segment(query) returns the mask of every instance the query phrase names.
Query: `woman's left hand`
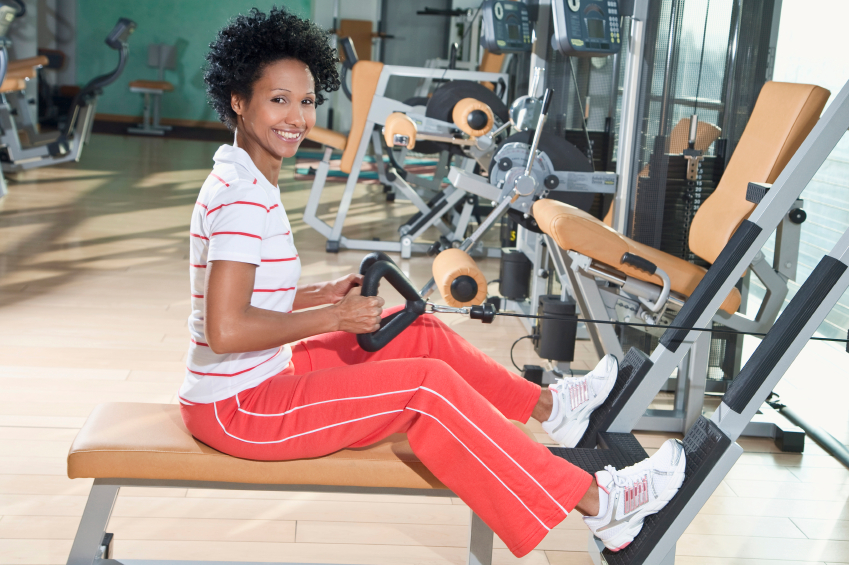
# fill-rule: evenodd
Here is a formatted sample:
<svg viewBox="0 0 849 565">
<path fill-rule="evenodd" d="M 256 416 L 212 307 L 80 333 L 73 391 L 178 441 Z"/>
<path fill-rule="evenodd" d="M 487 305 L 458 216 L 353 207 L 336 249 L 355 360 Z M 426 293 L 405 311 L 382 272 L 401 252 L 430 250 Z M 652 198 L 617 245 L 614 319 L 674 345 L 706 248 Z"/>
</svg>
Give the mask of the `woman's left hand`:
<svg viewBox="0 0 849 565">
<path fill-rule="evenodd" d="M 363 276 L 359 274 L 351 274 L 326 283 L 326 295 L 327 303 L 331 304 L 335 304 L 342 300 L 350 291 L 353 288 L 362 285 Z"/>
</svg>

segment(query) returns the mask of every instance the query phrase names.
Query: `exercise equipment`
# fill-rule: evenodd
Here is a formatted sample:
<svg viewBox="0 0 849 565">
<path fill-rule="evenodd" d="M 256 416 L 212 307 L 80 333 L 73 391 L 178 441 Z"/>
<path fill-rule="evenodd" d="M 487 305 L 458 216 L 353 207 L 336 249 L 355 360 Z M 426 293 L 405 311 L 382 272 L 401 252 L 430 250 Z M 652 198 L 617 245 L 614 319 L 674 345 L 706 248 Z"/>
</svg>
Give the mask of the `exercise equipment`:
<svg viewBox="0 0 849 565">
<path fill-rule="evenodd" d="M 665 379 L 700 338 L 713 329 L 707 327 L 741 274 L 748 266 L 849 127 L 849 85 L 848 81 L 816 124 L 793 155 L 784 155 L 788 162 L 771 186 L 753 183 L 745 201 L 755 208 L 743 219 L 669 327 L 651 358 L 633 347 L 621 361 L 616 383 L 606 401 L 593 412 L 587 430 L 575 449 L 549 448 L 555 453 L 591 473 L 610 465 L 625 467 L 647 456 L 631 432 Z M 741 435 L 746 435 L 782 376 L 849 286 L 849 229 L 819 263 L 729 387 L 710 419 L 699 414 L 686 430 L 683 442 L 687 459 L 686 479 L 673 500 L 657 514 L 647 518 L 635 542 L 615 554 L 609 551 L 590 535 L 589 546 L 593 563 L 613 565 L 673 565 L 677 541 L 744 451 L 736 442 Z M 808 99 L 800 111 L 809 116 L 807 122 L 815 120 L 829 94 L 821 89 L 807 86 Z M 568 224 L 540 222 L 549 238 L 570 231 Z M 651 270 L 652 266 L 631 257 L 629 262 Z M 744 135 L 738 148 L 745 155 L 748 136 Z M 466 312 L 441 306 L 438 311 Z M 734 171 L 736 157 L 728 165 Z M 806 85 L 792 85 L 804 89 Z"/>
<path fill-rule="evenodd" d="M 619 0 L 555 0 L 551 2 L 552 18 L 555 32 L 551 44 L 562 53 L 568 56 L 593 57 L 612 55 L 619 52 L 621 45 L 621 39 L 619 25 Z"/>
<path fill-rule="evenodd" d="M 446 499 L 457 496 L 436 478 L 414 454 L 404 434 L 395 434 L 369 447 L 341 450 L 323 457 L 285 461 L 256 461 L 231 457 L 213 449 L 193 438 L 182 422 L 179 406 L 147 403 L 109 403 L 96 406 L 75 438 L 68 455 L 67 472 L 71 479 L 94 479 L 66 565 L 130 565 L 139 561 L 112 556 L 114 537 L 107 529 L 119 491 L 124 487 L 233 490 L 278 492 L 337 493 L 377 494 L 438 497 Z M 474 565 L 492 565 L 493 531 L 471 511 L 467 563 Z M 523 424 L 514 423 L 519 430 L 533 440 L 533 436 Z M 164 565 L 174 560 L 143 560 L 147 563 Z M 249 551 L 242 561 L 252 561 Z"/>
<path fill-rule="evenodd" d="M 162 95 L 166 92 L 171 92 L 174 88 L 173 84 L 164 79 L 164 69 L 176 69 L 176 46 L 166 44 L 149 44 L 148 49 L 148 66 L 157 69 L 158 76 L 156 80 L 134 80 L 129 83 L 130 92 L 142 94 L 144 99 L 143 120 L 141 124 L 127 129 L 128 132 L 149 135 L 162 135 L 166 132 L 172 130 L 171 126 L 161 125 L 160 120 Z"/>
<path fill-rule="evenodd" d="M 134 21 L 121 17 L 106 38 L 105 43 L 120 54 L 118 63 L 114 70 L 93 79 L 83 86 L 74 98 L 65 127 L 55 134 L 38 134 L 24 94 L 20 91 L 7 93 L 0 107 L 0 159 L 4 172 L 15 172 L 72 161 L 78 161 L 84 145 L 91 134 L 98 98 L 105 87 L 112 83 L 121 75 L 127 62 L 129 38 L 137 26 Z M 6 69 L 7 63 L 6 42 L 0 50 L 0 69 Z M 25 130 L 30 143 L 24 144 L 18 134 L 19 129 Z"/>
<path fill-rule="evenodd" d="M 304 221 L 327 239 L 326 248 L 327 252 L 337 252 L 341 249 L 356 249 L 399 252 L 408 257 L 413 251 L 424 252 L 428 246 L 414 243 L 412 237 L 402 241 L 355 240 L 342 235 L 342 230 L 350 208 L 363 160 L 370 144 L 375 148 L 376 158 L 383 152 L 380 128 L 392 112 L 408 113 L 414 109 L 410 105 L 385 97 L 386 86 L 392 76 L 401 76 L 438 79 L 448 81 L 463 80 L 510 84 L 506 74 L 456 70 L 428 69 L 413 67 L 384 65 L 378 62 L 358 60 L 351 68 L 352 124 L 348 135 L 317 127 L 312 128 L 308 138 L 325 145 L 324 155 L 317 171 L 304 214 Z M 334 149 L 343 151 L 341 169 L 348 174 L 348 179 L 332 226 L 317 216 L 330 167 L 330 159 Z M 375 159 L 381 181 L 395 187 L 414 204 L 423 215 L 432 214 L 432 209 L 426 199 L 407 183 L 399 183 L 400 173 L 389 179 L 390 172 L 385 167 L 382 158 Z M 438 216 L 428 216 L 444 235 L 458 231 L 444 224 Z M 437 174 L 434 180 L 440 183 L 442 177 Z"/>
</svg>

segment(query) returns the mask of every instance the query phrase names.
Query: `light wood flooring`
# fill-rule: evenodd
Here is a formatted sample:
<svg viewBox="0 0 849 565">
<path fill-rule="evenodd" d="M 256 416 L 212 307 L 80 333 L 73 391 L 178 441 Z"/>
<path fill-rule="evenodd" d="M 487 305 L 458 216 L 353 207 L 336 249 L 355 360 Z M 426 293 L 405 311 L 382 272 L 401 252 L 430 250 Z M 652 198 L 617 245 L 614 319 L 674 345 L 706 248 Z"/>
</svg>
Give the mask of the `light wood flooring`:
<svg viewBox="0 0 849 565">
<path fill-rule="evenodd" d="M 189 307 L 187 254 L 189 217 L 200 186 L 209 171 L 215 143 L 94 135 L 79 164 L 27 172 L 9 182 L 10 194 L 0 204 L 0 564 L 64 564 L 85 503 L 90 481 L 66 479 L 64 458 L 76 432 L 96 403 L 111 401 L 173 402 L 183 376 Z M 118 558 L 151 558 L 411 564 L 464 564 L 468 511 L 460 500 L 406 497 L 143 489 L 122 489 L 109 529 L 116 534 L 115 553 Z M 780 454 L 767 440 L 743 439 L 745 454 L 679 542 L 677 563 L 684 565 L 784 565 L 806 563 L 849 563 L 849 472 L 810 441 L 804 455 Z M 783 398 L 819 420 L 843 441 L 848 441 L 846 354 L 833 350 L 808 352 L 782 384 Z M 292 181 L 292 163 L 287 163 L 280 179 L 307 280 L 327 279 L 355 270 L 364 252 L 324 253 L 324 241 L 300 220 L 310 183 Z M 356 197 L 348 233 L 356 237 L 390 237 L 400 221 L 414 211 L 407 203 L 386 204 L 379 186 L 367 186 Z M 576 512 L 557 528 L 521 563 L 587 565 L 587 532 Z M 511 342 L 525 333 L 517 319 L 500 319 L 490 327 L 455 316 L 443 317 L 463 335 L 507 367 Z M 430 260 L 417 258 L 400 263 L 417 284 L 428 278 Z M 579 342 L 577 367 L 588 368 L 596 361 L 587 343 Z M 322 212 L 330 217 L 343 185 L 334 183 L 329 190 Z M 526 339 L 516 349 L 519 365 L 536 359 Z M 519 562 L 496 539 L 495 563 Z M 639 434 L 646 448 L 656 448 L 666 436 Z M 480 262 L 490 279 L 497 275 L 497 260 Z M 537 425 L 538 440 L 547 440 Z"/>
</svg>

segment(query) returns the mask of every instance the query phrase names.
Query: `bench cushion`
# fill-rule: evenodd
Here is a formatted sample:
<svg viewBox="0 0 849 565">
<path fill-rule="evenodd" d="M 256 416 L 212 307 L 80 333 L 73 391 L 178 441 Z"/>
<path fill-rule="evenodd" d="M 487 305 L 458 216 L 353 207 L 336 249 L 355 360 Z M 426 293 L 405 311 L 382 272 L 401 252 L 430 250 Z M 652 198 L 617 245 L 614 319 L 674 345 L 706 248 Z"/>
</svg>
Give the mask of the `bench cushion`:
<svg viewBox="0 0 849 565">
<path fill-rule="evenodd" d="M 134 80 L 129 83 L 130 89 L 136 89 L 159 90 L 165 92 L 173 91 L 174 87 L 169 81 L 147 80 Z"/>
<path fill-rule="evenodd" d="M 614 230 L 589 214 L 567 204 L 548 199 L 540 199 L 533 205 L 533 214 L 541 230 L 552 237 L 562 249 L 575 251 L 623 272 L 627 275 L 651 283 L 662 285 L 662 280 L 658 277 L 619 262 L 626 251 L 645 258 L 654 263 L 669 275 L 672 290 L 686 297 L 690 296 L 707 271 L 699 266 L 630 239 Z M 732 316 L 742 303 L 739 289 L 733 288 L 722 304 L 721 309 Z"/>
<path fill-rule="evenodd" d="M 226 455 L 194 439 L 184 425 L 177 405 L 137 403 L 106 403 L 95 407 L 72 444 L 68 457 L 68 477 L 73 478 L 120 478 L 205 481 L 263 484 L 285 484 L 429 489 L 446 489 L 415 456 L 404 434 L 396 434 L 365 448 L 345 449 L 320 458 L 273 462 L 247 460 Z M 533 437 L 523 426 L 517 424 L 529 437 Z"/>
</svg>

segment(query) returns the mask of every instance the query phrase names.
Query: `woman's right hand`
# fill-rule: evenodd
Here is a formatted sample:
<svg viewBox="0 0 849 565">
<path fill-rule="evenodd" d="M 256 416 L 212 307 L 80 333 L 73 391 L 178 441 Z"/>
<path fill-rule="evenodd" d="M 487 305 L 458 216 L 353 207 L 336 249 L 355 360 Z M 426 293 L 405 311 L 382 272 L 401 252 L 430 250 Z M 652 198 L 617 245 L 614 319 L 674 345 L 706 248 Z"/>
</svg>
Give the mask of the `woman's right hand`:
<svg viewBox="0 0 849 565">
<path fill-rule="evenodd" d="M 382 308 L 385 302 L 383 298 L 377 296 L 365 297 L 361 295 L 361 287 L 356 287 L 351 289 L 343 299 L 329 308 L 334 308 L 338 321 L 337 330 L 357 334 L 372 333 L 380 328 Z"/>
</svg>

